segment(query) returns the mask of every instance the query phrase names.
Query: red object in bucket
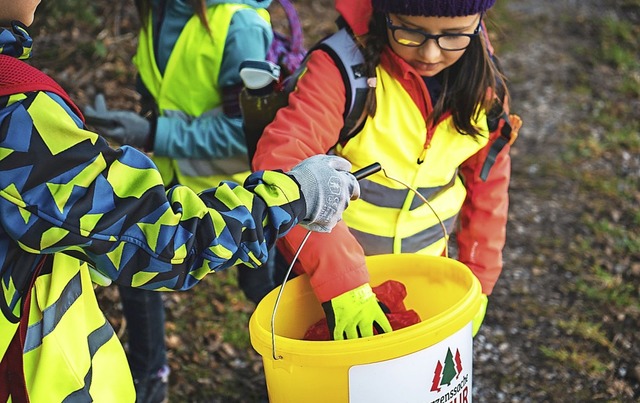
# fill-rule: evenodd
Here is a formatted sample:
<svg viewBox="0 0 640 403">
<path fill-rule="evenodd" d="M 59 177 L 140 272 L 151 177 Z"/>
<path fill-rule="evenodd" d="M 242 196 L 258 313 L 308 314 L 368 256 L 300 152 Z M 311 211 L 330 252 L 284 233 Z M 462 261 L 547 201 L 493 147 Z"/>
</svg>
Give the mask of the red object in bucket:
<svg viewBox="0 0 640 403">
<path fill-rule="evenodd" d="M 372 288 L 378 300 L 388 308 L 390 312 L 386 314 L 387 317 L 393 330 L 397 330 L 406 327 L 419 323 L 421 320 L 418 314 L 413 310 L 407 310 L 403 302 L 407 294 L 405 286 L 400 282 L 393 280 L 389 280 L 376 287 Z M 304 340 L 317 341 L 332 341 L 326 319 L 325 317 L 314 324 L 310 326 L 304 336 Z M 373 333 L 378 333 L 375 329 Z"/>
</svg>

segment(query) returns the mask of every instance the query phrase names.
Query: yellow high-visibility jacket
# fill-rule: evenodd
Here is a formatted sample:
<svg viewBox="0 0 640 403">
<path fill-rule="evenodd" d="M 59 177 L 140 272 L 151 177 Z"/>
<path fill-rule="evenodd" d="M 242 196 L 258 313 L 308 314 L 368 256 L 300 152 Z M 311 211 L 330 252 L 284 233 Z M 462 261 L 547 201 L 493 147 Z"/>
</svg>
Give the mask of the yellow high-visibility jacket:
<svg viewBox="0 0 640 403">
<path fill-rule="evenodd" d="M 222 90 L 219 86 L 218 79 L 225 49 L 225 45 L 231 19 L 238 10 L 249 9 L 254 10 L 268 24 L 270 20 L 266 9 L 254 8 L 247 4 L 219 3 L 207 8 L 207 21 L 213 32 L 208 32 L 196 15 L 189 20 L 180 34 L 170 55 L 163 74 L 158 67 L 153 33 L 152 18 L 148 19 L 147 26 L 141 28 L 138 47 L 134 62 L 138 69 L 141 80 L 156 102 L 160 116 L 181 116 L 190 119 L 209 113 L 222 105 Z M 199 159 L 193 158 L 174 159 L 155 155 L 153 159 L 160 171 L 166 186 L 175 183 L 185 185 L 198 192 L 224 180 L 230 180 L 241 183 L 249 173 L 249 165 L 246 155 L 237 155 L 232 157 Z"/>
</svg>

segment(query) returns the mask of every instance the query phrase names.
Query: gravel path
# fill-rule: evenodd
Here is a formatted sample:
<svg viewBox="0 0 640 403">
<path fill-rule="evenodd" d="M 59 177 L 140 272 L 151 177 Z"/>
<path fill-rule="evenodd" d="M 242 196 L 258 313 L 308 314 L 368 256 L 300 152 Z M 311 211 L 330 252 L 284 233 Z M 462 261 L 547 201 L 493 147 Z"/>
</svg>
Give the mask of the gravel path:
<svg viewBox="0 0 640 403">
<path fill-rule="evenodd" d="M 583 70 L 576 53 L 578 49 L 588 48 L 590 38 L 580 34 L 579 24 L 589 22 L 590 13 L 614 12 L 601 2 L 569 0 L 522 0 L 508 2 L 508 8 L 519 22 L 519 46 L 505 51 L 501 58 L 503 66 L 511 82 L 510 88 L 514 102 L 513 110 L 520 114 L 525 123 L 513 148 L 513 171 L 508 239 L 504 257 L 505 269 L 490 299 L 489 310 L 484 324 L 474 343 L 474 400 L 482 402 L 509 402 L 576 401 L 575 394 L 596 389 L 596 382 L 583 376 L 577 371 L 545 358 L 541 351 L 546 347 L 553 349 L 553 338 L 563 337 L 557 326 L 558 322 L 570 319 L 563 316 L 569 306 L 575 303 L 576 296 L 558 285 L 572 282 L 571 273 L 562 270 L 563 252 L 579 228 L 578 219 L 580 212 L 577 199 L 577 185 L 563 175 L 540 171 L 545 164 L 561 158 L 563 142 L 576 133 L 566 128 L 577 127 L 583 115 L 591 106 L 575 107 L 577 96 L 567 90 L 575 75 Z M 549 249 L 550 240 L 555 240 L 556 249 Z M 622 367 L 611 369 L 625 375 Z M 600 401 L 596 393 L 592 401 Z"/>
</svg>

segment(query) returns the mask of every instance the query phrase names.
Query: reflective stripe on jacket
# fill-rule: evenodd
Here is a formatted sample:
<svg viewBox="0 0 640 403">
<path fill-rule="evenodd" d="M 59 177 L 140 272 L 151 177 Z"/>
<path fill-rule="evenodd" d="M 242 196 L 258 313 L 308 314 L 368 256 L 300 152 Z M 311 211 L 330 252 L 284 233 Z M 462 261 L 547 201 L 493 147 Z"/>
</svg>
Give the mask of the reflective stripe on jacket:
<svg viewBox="0 0 640 403">
<path fill-rule="evenodd" d="M 222 92 L 218 85 L 218 81 L 228 29 L 232 18 L 235 12 L 242 9 L 253 9 L 268 23 L 270 18 L 266 9 L 254 8 L 246 4 L 214 4 L 207 9 L 208 24 L 214 32 L 208 32 L 196 15 L 189 20 L 182 31 L 167 62 L 166 68 L 163 75 L 156 64 L 151 19 L 146 27 L 141 29 L 137 53 L 134 59 L 142 81 L 157 103 L 160 114 L 166 116 L 179 115 L 188 119 L 210 113 L 222 104 Z M 219 159 L 173 159 L 166 157 L 153 157 L 166 186 L 176 182 L 187 186 L 198 192 L 217 184 L 223 180 L 231 180 L 235 182 L 242 183 L 249 173 L 249 165 L 245 155 Z"/>
<path fill-rule="evenodd" d="M 32 293 L 28 327 L 23 351 L 25 378 L 28 393 L 32 402 L 92 401 L 101 402 L 135 402 L 135 392 L 125 353 L 120 342 L 98 305 L 91 281 L 87 264 L 69 256 L 55 254 L 51 271 L 42 273 L 36 280 Z M 0 321 L 6 319 L 0 315 Z"/>
<path fill-rule="evenodd" d="M 451 114 L 447 115 L 433 128 L 428 129 L 420 111 L 402 85 L 383 69 L 378 66 L 376 95 L 378 115 L 374 118 L 368 118 L 361 132 L 342 146 L 337 147 L 336 153 L 348 159 L 356 170 L 375 162 L 380 163 L 391 180 L 381 173 L 360 181 L 362 198 L 353 202 L 343 214 L 343 218 L 367 255 L 393 253 L 424 253 L 438 256 L 444 251 L 445 243 L 444 233 L 440 220 L 446 227 L 449 234 L 454 228 L 454 223 L 466 197 L 466 190 L 458 174 L 458 167 L 487 144 L 488 132 L 485 113 L 480 113 L 476 125 L 480 130 L 480 135 L 476 138 L 459 134 L 453 125 Z M 426 204 L 410 190 L 393 179 L 397 180 L 417 190 L 431 205 Z M 419 152 L 423 147 L 428 136 L 430 140 L 425 153 Z M 418 158 L 424 159 L 420 164 L 416 162 Z"/>
</svg>

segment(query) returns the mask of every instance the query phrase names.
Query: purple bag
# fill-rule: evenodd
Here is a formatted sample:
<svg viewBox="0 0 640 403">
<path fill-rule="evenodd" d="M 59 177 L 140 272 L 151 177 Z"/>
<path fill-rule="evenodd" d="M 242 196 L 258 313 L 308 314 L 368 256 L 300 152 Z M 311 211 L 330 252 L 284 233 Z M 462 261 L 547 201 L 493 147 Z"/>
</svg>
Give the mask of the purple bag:
<svg viewBox="0 0 640 403">
<path fill-rule="evenodd" d="M 306 54 L 306 50 L 303 45 L 303 34 L 300 22 L 294 5 L 288 0 L 277 0 L 281 6 L 285 11 L 291 35 L 290 37 L 274 30 L 274 38 L 271 46 L 267 53 L 267 60 L 277 64 L 281 67 L 281 80 L 292 74 L 300 65 Z"/>
</svg>

